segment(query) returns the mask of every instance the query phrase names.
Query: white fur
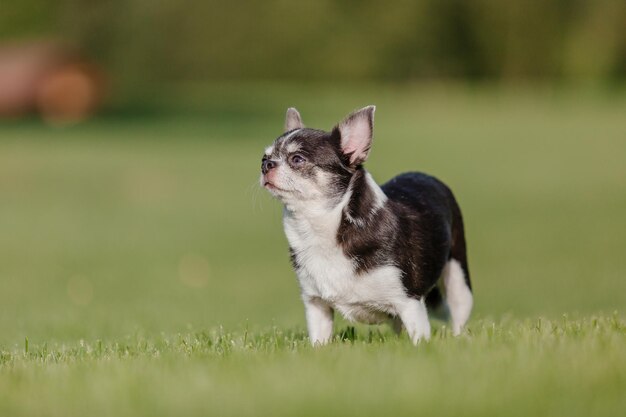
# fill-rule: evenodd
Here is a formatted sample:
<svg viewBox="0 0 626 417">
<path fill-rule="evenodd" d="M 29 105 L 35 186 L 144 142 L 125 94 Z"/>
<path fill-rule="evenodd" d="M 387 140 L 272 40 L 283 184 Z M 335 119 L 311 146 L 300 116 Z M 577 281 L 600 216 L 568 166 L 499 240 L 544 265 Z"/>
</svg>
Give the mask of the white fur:
<svg viewBox="0 0 626 417">
<path fill-rule="evenodd" d="M 442 275 L 445 291 L 445 297 L 452 323 L 453 335 L 459 335 L 463 327 L 469 318 L 473 304 L 473 297 L 471 291 L 466 283 L 464 273 L 458 261 L 452 258 L 445 266 Z"/>
<path fill-rule="evenodd" d="M 424 298 L 419 300 L 408 298 L 400 307 L 398 313 L 403 323 L 412 342 L 416 345 L 422 338 L 429 341 L 431 330 Z"/>
<path fill-rule="evenodd" d="M 290 142 L 289 144 L 288 142 L 285 148 L 286 148 L 286 152 L 289 153 L 294 153 L 300 150 L 300 146 L 298 143 L 294 142 Z M 291 137 L 291 134 L 290 135 Z"/>
<path fill-rule="evenodd" d="M 348 320 L 369 323 L 380 323 L 388 320 L 388 315 L 400 316 L 413 342 L 430 337 L 430 328 L 424 304 L 407 296 L 401 280 L 401 271 L 393 266 L 384 266 L 373 269 L 361 274 L 357 274 L 352 260 L 347 257 L 337 243 L 337 233 L 343 210 L 349 200 L 351 193 L 347 192 L 342 201 L 333 208 L 328 208 L 328 202 L 315 200 L 300 204 L 286 202 L 283 219 L 285 232 L 290 245 L 296 254 L 299 266 L 297 273 L 307 312 L 307 320 L 311 343 L 326 343 L 330 336 L 328 332 L 329 322 L 332 334 L 332 317 L 325 313 L 326 309 L 332 308 L 338 311 Z M 382 207 L 386 198 L 382 190 L 372 181 Z"/>
<path fill-rule="evenodd" d="M 378 210 L 384 206 L 388 199 L 381 188 L 377 184 L 372 177 L 369 172 L 367 172 L 365 177 L 368 184 L 370 188 L 375 193 L 376 200 L 372 209 L 372 214 L 376 213 Z"/>
<path fill-rule="evenodd" d="M 302 129 L 299 128 L 292 131 L 292 132 L 285 136 L 281 138 L 281 142 L 283 142 L 287 141 Z"/>
<path fill-rule="evenodd" d="M 310 340 L 313 345 L 320 344 L 325 344 L 329 342 L 332 337 L 333 327 L 333 313 L 330 305 L 319 298 L 311 298 L 307 299 L 304 299 L 307 324 L 309 331 Z"/>
</svg>

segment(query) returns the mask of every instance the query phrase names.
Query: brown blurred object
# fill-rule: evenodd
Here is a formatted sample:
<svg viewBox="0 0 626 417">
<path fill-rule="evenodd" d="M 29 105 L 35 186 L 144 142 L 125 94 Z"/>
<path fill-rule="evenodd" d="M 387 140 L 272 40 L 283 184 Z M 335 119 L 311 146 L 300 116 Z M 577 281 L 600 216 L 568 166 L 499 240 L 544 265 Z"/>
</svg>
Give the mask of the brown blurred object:
<svg viewBox="0 0 626 417">
<path fill-rule="evenodd" d="M 83 57 L 73 48 L 60 42 L 52 41 L 38 41 L 40 42 L 17 43 L 0 45 L 0 118 L 16 118 L 32 113 L 39 113 L 44 120 L 56 124 L 74 123 L 83 120 L 92 114 L 102 103 L 104 87 L 104 79 L 102 71 Z"/>
</svg>

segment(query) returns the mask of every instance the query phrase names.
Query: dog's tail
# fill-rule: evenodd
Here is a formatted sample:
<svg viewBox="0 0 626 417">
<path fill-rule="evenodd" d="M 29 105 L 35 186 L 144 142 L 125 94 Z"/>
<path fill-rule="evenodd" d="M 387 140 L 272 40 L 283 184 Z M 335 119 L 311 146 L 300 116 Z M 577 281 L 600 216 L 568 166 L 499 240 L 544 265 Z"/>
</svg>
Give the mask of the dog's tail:
<svg viewBox="0 0 626 417">
<path fill-rule="evenodd" d="M 459 263 L 463 271 L 466 284 L 470 290 L 472 289 L 469 269 L 467 257 L 467 250 L 465 236 L 464 225 L 461 211 L 459 206 L 453 196 L 451 196 L 452 200 L 452 220 L 451 241 L 450 260 L 454 259 Z"/>
</svg>

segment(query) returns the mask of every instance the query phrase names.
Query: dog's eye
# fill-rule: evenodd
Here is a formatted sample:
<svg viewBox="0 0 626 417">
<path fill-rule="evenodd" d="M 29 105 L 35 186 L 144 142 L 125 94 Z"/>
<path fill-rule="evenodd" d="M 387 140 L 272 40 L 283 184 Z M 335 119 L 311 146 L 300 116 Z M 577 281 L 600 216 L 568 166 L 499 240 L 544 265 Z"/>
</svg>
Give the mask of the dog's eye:
<svg viewBox="0 0 626 417">
<path fill-rule="evenodd" d="M 302 156 L 298 154 L 296 154 L 291 157 L 291 162 L 295 165 L 299 165 L 305 162 L 305 158 Z"/>
</svg>

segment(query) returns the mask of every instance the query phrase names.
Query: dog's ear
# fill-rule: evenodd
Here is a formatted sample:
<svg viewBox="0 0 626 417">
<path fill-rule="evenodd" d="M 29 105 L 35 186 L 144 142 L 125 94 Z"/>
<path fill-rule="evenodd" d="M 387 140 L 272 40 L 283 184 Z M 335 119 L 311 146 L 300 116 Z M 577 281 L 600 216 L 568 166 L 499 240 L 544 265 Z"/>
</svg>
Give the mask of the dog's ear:
<svg viewBox="0 0 626 417">
<path fill-rule="evenodd" d="M 297 129 L 304 128 L 300 114 L 295 108 L 291 107 L 287 109 L 285 121 L 284 130 L 286 132 Z"/>
<path fill-rule="evenodd" d="M 349 158 L 351 166 L 356 166 L 363 163 L 367 158 L 372 144 L 373 136 L 373 127 L 374 113 L 376 108 L 373 104 L 358 110 L 354 111 L 335 127 L 335 130 L 339 132 L 341 150 Z"/>
</svg>

